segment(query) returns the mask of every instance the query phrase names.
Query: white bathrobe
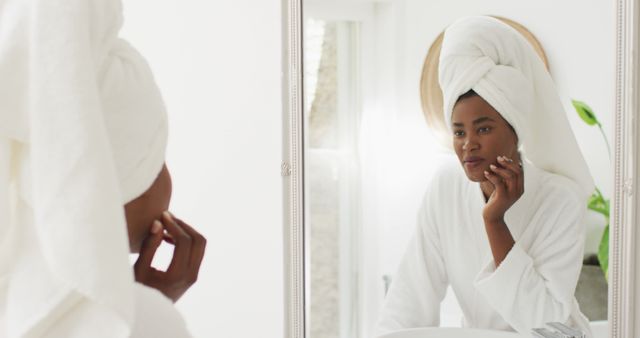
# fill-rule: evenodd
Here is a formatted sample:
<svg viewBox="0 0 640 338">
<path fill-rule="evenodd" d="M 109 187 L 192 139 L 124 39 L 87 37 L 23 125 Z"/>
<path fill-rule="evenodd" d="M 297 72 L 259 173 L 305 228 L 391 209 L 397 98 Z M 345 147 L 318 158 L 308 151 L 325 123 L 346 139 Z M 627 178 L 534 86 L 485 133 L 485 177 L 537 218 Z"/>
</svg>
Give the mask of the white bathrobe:
<svg viewBox="0 0 640 338">
<path fill-rule="evenodd" d="M 516 243 L 499 267 L 495 267 L 482 216 L 485 199 L 478 183 L 470 181 L 457 161 L 450 161 L 438 172 L 426 193 L 418 217 L 418 226 L 388 292 L 378 325 L 379 334 L 406 328 L 439 326 L 440 305 L 449 284 L 453 290 L 464 314 L 463 327 L 516 331 L 529 336 L 532 329 L 553 321 L 562 322 L 586 332 L 591 337 L 587 319 L 580 312 L 574 293 L 582 265 L 586 203 L 581 198 L 580 187 L 567 178 L 541 170 L 528 163 L 524 163 L 525 193 L 505 214 L 505 221 Z"/>
</svg>

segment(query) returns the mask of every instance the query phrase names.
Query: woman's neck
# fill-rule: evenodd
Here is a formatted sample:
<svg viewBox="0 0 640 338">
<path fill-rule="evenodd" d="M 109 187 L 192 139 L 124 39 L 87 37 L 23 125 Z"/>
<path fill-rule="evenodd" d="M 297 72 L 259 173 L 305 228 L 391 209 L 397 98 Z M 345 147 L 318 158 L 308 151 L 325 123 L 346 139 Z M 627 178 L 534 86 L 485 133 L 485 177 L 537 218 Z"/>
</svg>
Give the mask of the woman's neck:
<svg viewBox="0 0 640 338">
<path fill-rule="evenodd" d="M 489 199 L 489 198 L 495 189 L 494 185 L 488 180 L 483 180 L 485 181 L 480 182 L 480 187 L 483 193 L 486 203 Z M 520 152 L 516 152 L 514 156 L 511 159 L 516 163 L 521 163 L 521 157 L 519 153 Z"/>
</svg>

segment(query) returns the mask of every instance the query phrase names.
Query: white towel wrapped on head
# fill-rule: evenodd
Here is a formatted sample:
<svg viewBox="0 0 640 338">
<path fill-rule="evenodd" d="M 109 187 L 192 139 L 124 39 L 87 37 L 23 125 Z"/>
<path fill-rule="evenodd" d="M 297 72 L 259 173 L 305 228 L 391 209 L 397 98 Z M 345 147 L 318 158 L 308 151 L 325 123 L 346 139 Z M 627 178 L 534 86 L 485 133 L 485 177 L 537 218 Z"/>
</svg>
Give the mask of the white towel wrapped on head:
<svg viewBox="0 0 640 338">
<path fill-rule="evenodd" d="M 442 89 L 445 122 L 449 127 L 454 106 L 459 96 L 472 89 L 495 109 L 515 130 L 524 156 L 537 167 L 569 178 L 579 186 L 579 191 L 585 198 L 593 193 L 594 185 L 593 180 L 570 126 L 564 109 L 551 76 L 546 70 L 542 61 L 522 35 L 511 27 L 497 19 L 486 16 L 461 18 L 446 29 L 442 46 L 439 63 L 439 82 Z"/>
<path fill-rule="evenodd" d="M 113 45 L 105 62 L 103 72 L 99 77 L 99 85 L 106 127 L 112 147 L 124 203 L 131 201 L 149 188 L 159 173 L 164 163 L 168 129 L 164 103 L 147 63 L 141 55 L 124 40 L 116 40 Z"/>
</svg>

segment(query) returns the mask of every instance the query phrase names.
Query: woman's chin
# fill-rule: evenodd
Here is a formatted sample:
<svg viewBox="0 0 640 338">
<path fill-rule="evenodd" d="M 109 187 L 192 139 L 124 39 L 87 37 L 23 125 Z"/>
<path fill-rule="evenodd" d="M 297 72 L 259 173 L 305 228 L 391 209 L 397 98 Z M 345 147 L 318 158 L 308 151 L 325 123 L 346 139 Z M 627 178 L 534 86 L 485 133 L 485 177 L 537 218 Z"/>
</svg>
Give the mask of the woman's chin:
<svg viewBox="0 0 640 338">
<path fill-rule="evenodd" d="M 479 172 L 473 171 L 474 172 L 465 171 L 465 173 L 469 180 L 473 182 L 482 182 L 486 180 L 486 176 L 485 178 L 484 173 L 482 170 L 477 171 Z"/>
<path fill-rule="evenodd" d="M 137 241 L 133 240 L 129 240 L 129 245 L 130 253 L 133 254 L 139 254 L 141 249 L 142 244 L 142 240 Z"/>
<path fill-rule="evenodd" d="M 140 247 L 139 245 L 137 246 L 130 245 L 130 253 L 133 254 L 139 254 L 140 252 Z"/>
</svg>

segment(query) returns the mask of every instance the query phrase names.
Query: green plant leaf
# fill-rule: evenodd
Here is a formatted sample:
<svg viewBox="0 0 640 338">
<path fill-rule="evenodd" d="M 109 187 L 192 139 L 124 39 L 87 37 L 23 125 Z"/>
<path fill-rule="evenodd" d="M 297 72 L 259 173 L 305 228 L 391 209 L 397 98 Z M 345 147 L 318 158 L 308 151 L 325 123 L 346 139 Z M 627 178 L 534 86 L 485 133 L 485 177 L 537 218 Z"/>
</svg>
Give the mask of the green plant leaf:
<svg viewBox="0 0 640 338">
<path fill-rule="evenodd" d="M 608 282 L 608 269 L 609 247 L 609 224 L 607 224 L 604 230 L 602 238 L 599 246 L 598 255 L 598 259 L 602 270 Z"/>
<path fill-rule="evenodd" d="M 596 185 L 594 195 L 596 195 L 604 199 L 604 197 L 601 192 L 599 188 Z"/>
<path fill-rule="evenodd" d="M 596 192 L 593 193 L 589 199 L 587 207 L 591 210 L 599 213 L 603 215 L 608 218 L 609 216 L 609 205 L 608 200 L 605 199 L 596 187 Z"/>
<path fill-rule="evenodd" d="M 595 115 L 593 111 L 586 103 L 576 100 L 572 100 L 573 105 L 578 114 L 584 122 L 591 126 L 596 125 L 600 125 L 600 124 Z"/>
<path fill-rule="evenodd" d="M 603 197 L 595 193 L 590 196 L 588 203 L 589 208 L 592 208 L 600 206 L 604 204 L 604 200 Z"/>
</svg>

